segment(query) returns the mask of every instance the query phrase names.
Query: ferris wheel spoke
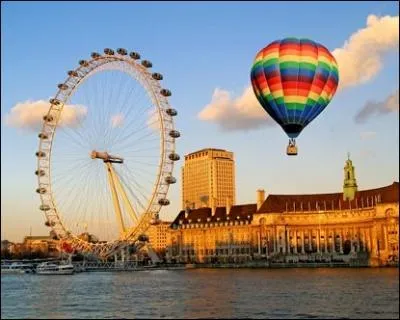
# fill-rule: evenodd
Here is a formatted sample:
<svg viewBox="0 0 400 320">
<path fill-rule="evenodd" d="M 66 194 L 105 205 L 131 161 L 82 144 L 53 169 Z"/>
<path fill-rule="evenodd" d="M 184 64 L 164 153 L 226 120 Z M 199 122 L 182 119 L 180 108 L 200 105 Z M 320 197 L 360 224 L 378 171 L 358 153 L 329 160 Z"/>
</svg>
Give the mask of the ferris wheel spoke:
<svg viewBox="0 0 400 320">
<path fill-rule="evenodd" d="M 144 148 L 129 150 L 125 151 L 125 154 L 132 153 L 136 153 L 142 151 L 154 150 L 158 150 L 159 148 L 158 144 L 157 146 L 152 147 Z M 155 139 L 152 141 L 156 141 L 156 139 Z M 157 139 L 158 141 L 159 139 L 159 138 Z"/>
<path fill-rule="evenodd" d="M 89 169 L 90 163 L 85 163 L 87 164 L 80 165 L 76 165 L 76 164 L 72 166 L 62 170 L 57 170 L 52 176 L 53 180 L 53 184 L 56 185 L 59 183 L 69 181 L 69 180 L 66 179 L 71 179 L 71 180 L 75 179 L 85 173 L 85 169 Z M 80 172 L 77 175 L 76 172 Z"/>
<path fill-rule="evenodd" d="M 87 176 L 84 181 L 85 181 L 84 186 L 79 194 L 74 194 L 74 196 L 72 200 L 73 205 L 70 206 L 65 208 L 66 212 L 74 212 L 74 216 L 67 216 L 71 218 L 66 222 L 69 227 L 69 229 L 74 230 L 80 222 L 85 220 L 85 213 L 86 213 L 82 208 L 86 202 L 87 205 L 88 200 L 87 196 L 88 190 L 88 176 Z"/>
<path fill-rule="evenodd" d="M 116 132 L 116 134 L 112 140 L 110 141 L 111 145 L 114 145 L 116 142 L 117 141 L 121 139 L 121 136 L 129 138 L 132 133 L 133 132 L 128 132 L 127 134 L 127 130 L 129 130 L 134 127 L 133 124 L 138 121 L 140 114 L 134 113 L 131 118 L 132 118 L 130 121 L 129 114 L 126 117 L 126 123 L 117 134 Z M 129 109 L 131 110 L 134 110 L 135 108 L 133 106 Z M 136 129 L 136 131 L 143 129 L 144 128 L 138 128 L 140 129 Z"/>
<path fill-rule="evenodd" d="M 79 203 L 80 199 L 84 197 L 84 193 L 81 189 L 80 192 L 76 192 L 77 188 L 76 189 L 77 180 L 84 185 L 88 185 L 89 177 L 91 172 L 90 170 L 84 171 L 83 169 L 78 177 L 73 176 L 67 181 L 66 181 L 58 188 L 56 187 L 60 184 L 55 184 L 55 189 L 59 189 L 57 193 L 60 197 L 63 193 L 63 190 L 69 191 L 65 197 L 65 200 L 60 200 L 57 202 L 61 212 L 70 212 L 75 215 L 77 209 L 70 209 L 75 207 L 77 203 Z M 72 215 L 68 215 L 64 217 L 66 225 L 69 223 L 68 219 Z M 62 211 L 66 209 L 68 211 Z M 54 199 L 57 201 L 57 198 Z M 62 197 L 59 199 L 63 199 Z M 64 207 L 69 206 L 66 208 Z"/>
<path fill-rule="evenodd" d="M 68 137 L 69 138 L 73 140 L 76 144 L 81 146 L 82 148 L 86 148 L 87 146 L 81 142 L 88 142 L 84 138 L 80 133 L 79 131 L 69 127 L 63 127 L 65 128 L 60 128 L 60 130 L 58 134 L 57 135 L 57 139 L 64 138 L 63 135 L 67 135 Z M 75 136 L 71 134 L 74 133 L 75 135 Z"/>
<path fill-rule="evenodd" d="M 131 170 L 127 167 L 124 168 L 128 171 L 126 171 L 126 176 L 129 177 L 129 181 L 132 181 L 132 184 L 129 184 L 136 190 L 137 196 L 142 196 L 146 203 L 147 201 L 148 203 L 148 198 L 151 190 L 148 190 L 143 184 L 138 182 L 140 180 L 135 176 L 134 176 Z M 145 195 L 143 192 L 144 190 L 146 193 Z"/>
<path fill-rule="evenodd" d="M 103 124 L 103 138 L 104 144 L 107 148 L 107 144 L 106 141 L 108 140 L 110 133 L 111 135 L 110 125 L 105 122 L 111 120 L 111 115 L 113 111 L 117 109 L 117 106 L 112 106 L 115 108 L 111 108 L 112 97 L 114 96 L 115 86 L 116 85 L 111 85 L 109 90 L 103 90 L 109 93 L 108 96 L 105 101 L 106 110 L 105 121 Z M 114 72 L 110 72 L 112 73 L 109 73 L 109 78 L 111 78 Z M 109 82 L 114 83 L 114 80 Z"/>
<path fill-rule="evenodd" d="M 158 169 L 159 169 L 159 165 L 151 165 L 151 166 L 152 168 L 140 166 L 140 167 L 135 165 L 135 161 L 130 160 L 129 163 L 129 171 L 131 172 L 135 172 L 139 174 L 147 174 L 154 177 L 157 168 Z M 125 167 L 128 168 L 128 163 L 127 164 L 126 162 Z M 153 168 L 152 172 L 147 169 L 149 169 L 151 170 Z"/>
<path fill-rule="evenodd" d="M 141 104 L 144 97 L 145 97 L 143 93 L 133 101 L 128 100 L 130 104 L 126 103 L 126 107 L 127 106 L 131 108 L 128 108 L 128 112 L 125 114 L 123 113 L 126 119 L 127 124 L 125 124 L 122 128 L 122 129 L 118 134 L 115 139 L 119 138 L 127 130 L 132 127 L 132 121 L 129 121 L 130 117 L 131 114 L 132 116 L 132 120 L 140 119 L 139 115 L 142 114 L 139 112 L 147 109 L 145 108 L 152 108 L 150 107 L 149 106 L 149 102 Z M 140 107 L 136 107 L 139 106 L 143 105 Z"/>
<path fill-rule="evenodd" d="M 155 181 L 154 177 L 156 173 L 156 167 L 154 167 L 154 171 L 151 173 L 147 171 L 137 170 L 132 170 L 130 167 L 126 166 L 124 168 L 127 172 L 128 175 L 135 179 L 136 182 L 137 180 L 138 182 L 139 178 L 143 178 L 140 180 L 144 180 L 144 182 L 148 182 L 149 185 L 152 186 L 154 185 L 154 179 Z M 150 180 L 149 178 L 145 177 L 144 179 L 146 172 L 148 176 L 153 177 L 153 179 Z"/>
<path fill-rule="evenodd" d="M 120 139 L 116 144 L 117 146 L 122 143 L 127 141 L 127 139 L 131 138 L 136 134 L 142 132 L 146 127 L 146 125 L 142 125 L 140 128 L 121 138 Z M 143 136 L 138 139 L 132 141 L 136 141 L 151 135 L 155 135 L 155 133 L 154 131 L 150 131 L 150 132 Z"/>
<path fill-rule="evenodd" d="M 146 205 L 141 202 L 144 200 L 145 204 L 147 201 L 146 197 L 139 191 L 139 192 L 135 192 L 132 190 L 132 186 L 133 188 L 135 187 L 131 184 L 126 183 L 125 178 L 121 176 L 121 179 L 124 184 L 124 185 L 130 194 L 132 199 L 136 200 L 136 209 L 134 209 L 138 212 L 145 212 L 146 210 Z M 140 200 L 139 195 L 142 195 L 143 198 L 144 199 Z M 135 202 L 133 202 L 132 205 L 135 206 Z M 137 191 L 136 189 L 136 188 L 134 189 Z"/>
<path fill-rule="evenodd" d="M 122 145 L 117 145 L 119 146 L 113 149 L 118 150 L 124 150 L 124 154 L 132 154 L 130 153 L 136 154 L 141 151 L 148 151 L 153 150 L 153 152 L 160 149 L 159 142 L 160 144 L 160 138 L 158 137 L 154 137 L 150 139 L 147 139 L 137 140 L 136 143 L 130 142 L 131 143 L 126 143 Z M 138 148 L 140 149 L 129 149 L 125 151 L 125 149 L 129 148 L 132 147 Z M 149 148 L 139 148 L 144 146 Z M 152 148 L 147 146 L 152 145 Z"/>
<path fill-rule="evenodd" d="M 150 175 L 151 174 L 145 175 L 144 174 L 137 171 L 136 170 L 134 175 L 133 173 L 134 172 L 127 167 L 126 166 L 126 170 L 128 170 L 128 174 L 136 183 L 136 181 L 140 181 L 144 186 L 144 184 L 149 187 L 142 187 L 146 189 L 146 193 L 149 194 L 152 190 L 151 191 L 153 184 L 154 186 L 154 172 Z M 151 179 L 150 181 L 149 177 L 153 177 L 152 181 Z"/>
</svg>

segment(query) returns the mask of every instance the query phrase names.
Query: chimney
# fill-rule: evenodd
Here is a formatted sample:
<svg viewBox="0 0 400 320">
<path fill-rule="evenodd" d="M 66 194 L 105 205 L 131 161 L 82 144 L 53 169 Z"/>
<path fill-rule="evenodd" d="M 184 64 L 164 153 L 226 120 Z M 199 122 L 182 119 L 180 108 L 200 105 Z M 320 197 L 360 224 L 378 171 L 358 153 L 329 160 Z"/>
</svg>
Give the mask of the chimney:
<svg viewBox="0 0 400 320">
<path fill-rule="evenodd" d="M 185 210 L 184 217 L 185 219 L 189 219 L 188 218 L 190 211 L 190 202 L 188 201 L 185 202 L 185 206 L 184 210 Z"/>
<path fill-rule="evenodd" d="M 260 209 L 265 200 L 265 191 L 262 189 L 258 189 L 257 192 L 257 212 Z"/>
<path fill-rule="evenodd" d="M 231 200 L 228 196 L 226 199 L 226 215 L 229 215 L 231 208 Z"/>
</svg>

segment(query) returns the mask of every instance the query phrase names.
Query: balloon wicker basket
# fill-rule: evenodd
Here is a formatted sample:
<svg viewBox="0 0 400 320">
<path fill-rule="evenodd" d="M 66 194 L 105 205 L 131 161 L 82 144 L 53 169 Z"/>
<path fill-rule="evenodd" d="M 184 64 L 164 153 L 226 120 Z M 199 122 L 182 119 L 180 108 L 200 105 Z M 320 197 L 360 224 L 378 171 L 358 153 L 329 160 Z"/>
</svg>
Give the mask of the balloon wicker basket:
<svg viewBox="0 0 400 320">
<path fill-rule="evenodd" d="M 292 156 L 293 156 L 297 155 L 298 151 L 297 146 L 291 143 L 290 142 L 287 148 L 287 155 Z"/>
</svg>

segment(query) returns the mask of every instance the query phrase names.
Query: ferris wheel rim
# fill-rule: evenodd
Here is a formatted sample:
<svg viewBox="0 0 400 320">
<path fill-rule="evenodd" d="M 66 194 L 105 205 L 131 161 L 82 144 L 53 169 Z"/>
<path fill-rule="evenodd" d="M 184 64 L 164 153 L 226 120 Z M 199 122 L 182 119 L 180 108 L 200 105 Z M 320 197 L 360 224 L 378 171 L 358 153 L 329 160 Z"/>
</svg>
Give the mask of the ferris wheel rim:
<svg viewBox="0 0 400 320">
<path fill-rule="evenodd" d="M 51 228 L 61 240 L 68 240 L 75 243 L 77 247 L 91 251 L 101 251 L 105 248 L 112 246 L 117 242 L 127 240 L 133 240 L 144 227 L 148 227 L 151 217 L 159 213 L 162 207 L 159 199 L 165 199 L 169 188 L 169 183 L 164 183 L 161 179 L 172 175 L 174 162 L 168 155 L 175 154 L 175 138 L 169 139 L 167 130 L 175 132 L 173 117 L 165 111 L 170 108 L 167 97 L 161 93 L 163 89 L 159 84 L 159 79 L 155 79 L 143 64 L 139 64 L 135 58 L 131 58 L 125 54 L 99 55 L 94 58 L 92 53 L 92 60 L 80 60 L 80 66 L 74 70 L 68 72 L 68 76 L 64 82 L 58 85 L 58 90 L 54 98 L 50 100 L 51 104 L 48 112 L 44 119 L 42 129 L 39 135 L 40 139 L 37 164 L 38 187 L 41 201 L 41 209 L 45 212 L 46 220 Z M 135 76 L 125 70 L 119 70 L 128 74 L 137 81 L 147 94 L 156 108 L 160 125 L 159 130 L 161 147 L 156 181 L 155 181 L 151 198 L 148 202 L 146 209 L 140 217 L 138 224 L 132 227 L 121 237 L 104 243 L 90 243 L 81 239 L 77 235 L 72 233 L 62 220 L 62 214 L 55 203 L 53 195 L 51 174 L 53 141 L 63 108 L 81 85 L 102 67 L 113 62 L 128 65 L 135 71 Z M 40 192 L 47 188 L 48 192 Z M 49 117 L 56 117 L 49 121 Z M 43 135 L 47 135 L 46 140 Z"/>
</svg>

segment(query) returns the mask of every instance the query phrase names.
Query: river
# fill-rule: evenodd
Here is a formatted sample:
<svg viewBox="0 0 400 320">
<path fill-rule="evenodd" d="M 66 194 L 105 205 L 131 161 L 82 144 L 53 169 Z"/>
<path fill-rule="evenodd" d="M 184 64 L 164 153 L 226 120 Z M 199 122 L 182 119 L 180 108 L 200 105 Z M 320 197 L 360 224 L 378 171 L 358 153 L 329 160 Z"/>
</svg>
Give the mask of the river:
<svg viewBox="0 0 400 320">
<path fill-rule="evenodd" d="M 176 319 L 187 318 L 323 318 L 327 319 L 352 318 L 374 319 L 385 318 L 399 318 L 399 270 L 395 268 L 326 268 L 314 269 L 200 269 L 167 271 L 105 272 L 81 273 L 66 276 L 24 275 L 1 275 L 1 318 L 172 318 Z"/>
</svg>

